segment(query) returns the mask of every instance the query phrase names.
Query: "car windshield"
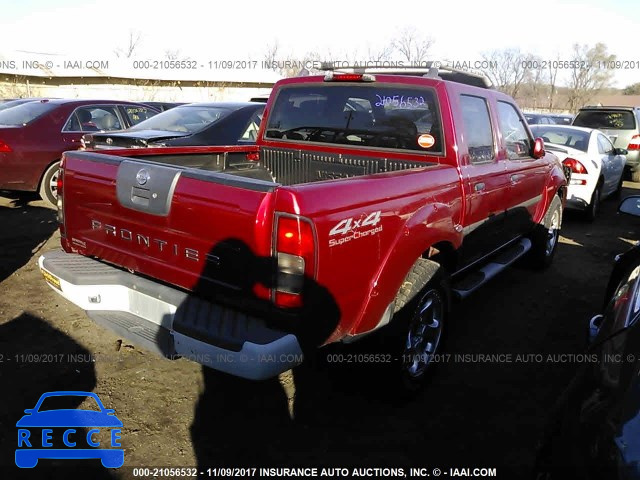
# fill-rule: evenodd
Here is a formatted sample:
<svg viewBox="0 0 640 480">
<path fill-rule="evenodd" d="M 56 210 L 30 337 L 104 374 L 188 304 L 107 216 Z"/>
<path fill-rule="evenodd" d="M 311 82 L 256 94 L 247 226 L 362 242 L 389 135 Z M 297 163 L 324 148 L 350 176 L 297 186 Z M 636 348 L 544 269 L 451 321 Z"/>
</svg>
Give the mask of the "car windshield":
<svg viewBox="0 0 640 480">
<path fill-rule="evenodd" d="M 31 102 L 25 103 L 0 111 L 0 126 L 17 126 L 26 125 L 40 116 L 56 108 L 57 105 L 47 102 L 41 102 L 35 101 Z"/>
<path fill-rule="evenodd" d="M 180 106 L 160 113 L 130 128 L 129 131 L 156 130 L 171 132 L 195 133 L 210 125 L 214 124 L 229 114 L 231 110 L 224 108 L 209 106 Z"/>
<path fill-rule="evenodd" d="M 587 110 L 579 112 L 572 125 L 600 129 L 631 130 L 636 129 L 636 124 L 634 116 L 631 111 L 621 110 Z"/>
<path fill-rule="evenodd" d="M 293 141 L 328 143 L 357 146 L 414 150 L 426 153 L 438 153 L 442 151 L 442 136 L 436 99 L 432 91 L 426 88 L 368 84 L 334 84 L 329 87 L 322 85 L 283 87 L 279 92 L 268 120 L 265 137 Z"/>
<path fill-rule="evenodd" d="M 588 149 L 589 139 L 590 133 L 581 130 L 569 128 L 561 128 L 550 126 L 536 125 L 531 127 L 531 131 L 535 137 L 541 137 L 547 143 L 573 148 L 586 152 Z"/>
<path fill-rule="evenodd" d="M 67 409 L 97 411 L 101 411 L 100 407 L 92 396 L 68 395 L 58 395 L 56 396 L 49 396 L 44 399 L 38 410 L 39 412 L 55 410 Z"/>
</svg>

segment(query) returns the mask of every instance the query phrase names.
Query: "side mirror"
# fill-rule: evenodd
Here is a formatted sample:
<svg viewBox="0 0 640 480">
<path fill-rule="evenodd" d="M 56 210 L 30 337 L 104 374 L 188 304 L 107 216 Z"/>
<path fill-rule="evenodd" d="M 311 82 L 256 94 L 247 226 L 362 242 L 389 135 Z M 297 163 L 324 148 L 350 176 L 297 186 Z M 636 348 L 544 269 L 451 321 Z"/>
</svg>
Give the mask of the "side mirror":
<svg viewBox="0 0 640 480">
<path fill-rule="evenodd" d="M 114 409 L 104 409 L 103 412 L 104 413 L 108 415 L 112 415 L 116 412 L 115 411 Z"/>
<path fill-rule="evenodd" d="M 620 213 L 622 213 L 640 217 L 640 195 L 634 195 L 627 197 L 619 204 L 618 211 Z"/>
<path fill-rule="evenodd" d="M 26 414 L 31 414 L 35 411 L 32 409 L 25 409 L 24 412 Z"/>
<path fill-rule="evenodd" d="M 614 148 L 613 154 L 616 155 L 626 155 L 629 153 L 628 150 L 621 148 Z"/>
<path fill-rule="evenodd" d="M 535 139 L 533 149 L 533 158 L 538 159 L 543 158 L 545 155 L 544 140 L 539 137 Z"/>
</svg>

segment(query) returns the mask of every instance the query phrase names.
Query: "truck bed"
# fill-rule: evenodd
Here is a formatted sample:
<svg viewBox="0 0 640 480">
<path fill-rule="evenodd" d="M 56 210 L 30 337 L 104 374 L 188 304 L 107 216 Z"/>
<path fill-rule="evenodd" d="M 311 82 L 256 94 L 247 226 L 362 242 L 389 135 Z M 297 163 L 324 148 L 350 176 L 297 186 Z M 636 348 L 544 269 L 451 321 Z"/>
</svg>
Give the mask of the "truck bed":
<svg viewBox="0 0 640 480">
<path fill-rule="evenodd" d="M 319 153 L 309 150 L 262 147 L 259 151 L 259 161 L 247 160 L 246 152 L 208 152 L 184 154 L 153 154 L 140 153 L 128 154 L 129 158 L 134 158 L 183 167 L 229 174 L 272 182 L 282 185 L 289 186 L 314 182 L 391 172 L 434 165 L 432 162 L 398 160 L 381 157 Z"/>
</svg>

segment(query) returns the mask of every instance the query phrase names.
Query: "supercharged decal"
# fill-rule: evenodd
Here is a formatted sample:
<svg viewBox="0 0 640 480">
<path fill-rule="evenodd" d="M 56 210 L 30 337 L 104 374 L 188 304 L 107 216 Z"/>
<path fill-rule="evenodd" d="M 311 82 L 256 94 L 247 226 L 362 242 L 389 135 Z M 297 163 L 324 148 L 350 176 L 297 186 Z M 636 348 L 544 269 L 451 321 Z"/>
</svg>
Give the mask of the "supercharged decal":
<svg viewBox="0 0 640 480">
<path fill-rule="evenodd" d="M 332 247 L 344 244 L 354 240 L 375 235 L 382 231 L 382 225 L 377 225 L 380 223 L 381 211 L 377 211 L 369 214 L 362 214 L 360 218 L 352 217 L 342 220 L 335 225 L 329 232 L 329 237 L 337 237 L 329 239 L 329 247 Z"/>
</svg>

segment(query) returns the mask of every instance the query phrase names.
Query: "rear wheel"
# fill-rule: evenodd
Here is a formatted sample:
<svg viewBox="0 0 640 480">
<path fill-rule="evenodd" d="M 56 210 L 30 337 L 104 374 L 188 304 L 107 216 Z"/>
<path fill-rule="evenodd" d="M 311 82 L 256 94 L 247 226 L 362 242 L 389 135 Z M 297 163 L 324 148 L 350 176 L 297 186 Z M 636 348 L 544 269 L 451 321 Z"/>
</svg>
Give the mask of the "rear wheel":
<svg viewBox="0 0 640 480">
<path fill-rule="evenodd" d="M 59 163 L 57 162 L 48 167 L 43 176 L 41 181 L 39 193 L 42 199 L 54 206 L 57 206 L 57 184 L 59 167 Z"/>
<path fill-rule="evenodd" d="M 396 311 L 392 319 L 387 339 L 391 344 L 392 361 L 390 374 L 394 383 L 406 394 L 418 391 L 426 382 L 434 368 L 434 357 L 440 350 L 443 343 L 445 326 L 448 316 L 447 290 L 442 269 L 437 263 L 421 258 L 409 273 L 396 297 Z"/>
</svg>

